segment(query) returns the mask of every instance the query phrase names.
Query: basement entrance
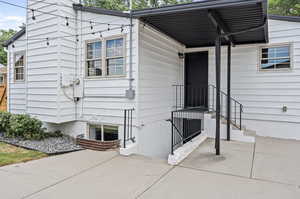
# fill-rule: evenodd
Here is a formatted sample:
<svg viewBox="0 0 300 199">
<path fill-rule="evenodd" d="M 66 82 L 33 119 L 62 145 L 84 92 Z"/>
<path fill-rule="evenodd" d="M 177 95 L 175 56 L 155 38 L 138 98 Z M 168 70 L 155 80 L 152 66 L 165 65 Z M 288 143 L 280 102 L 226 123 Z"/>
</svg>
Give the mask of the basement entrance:
<svg viewBox="0 0 300 199">
<path fill-rule="evenodd" d="M 186 108 L 191 107 L 195 107 L 208 108 L 208 57 L 208 53 L 206 50 L 205 52 L 201 52 L 189 53 L 185 54 L 185 106 Z"/>
<path fill-rule="evenodd" d="M 184 89 L 185 97 L 184 101 L 186 109 L 193 109 L 193 112 L 202 112 L 208 110 L 208 51 L 203 51 L 205 52 L 201 52 L 189 53 L 185 54 L 185 84 Z M 188 142 L 200 134 L 203 127 L 202 122 L 199 118 L 195 118 L 187 118 L 183 119 L 183 143 Z"/>
</svg>

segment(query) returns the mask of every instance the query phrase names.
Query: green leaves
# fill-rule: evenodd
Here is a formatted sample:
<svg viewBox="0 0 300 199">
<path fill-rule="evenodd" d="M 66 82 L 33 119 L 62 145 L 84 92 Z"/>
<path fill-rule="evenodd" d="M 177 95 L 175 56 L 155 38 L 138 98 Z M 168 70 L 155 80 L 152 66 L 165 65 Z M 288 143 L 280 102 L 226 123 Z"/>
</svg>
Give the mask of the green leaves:
<svg viewBox="0 0 300 199">
<path fill-rule="evenodd" d="M 272 14 L 282 15 L 289 16 L 300 16 L 300 1 L 298 0 L 269 0 L 269 13 Z"/>
<path fill-rule="evenodd" d="M 30 117 L 29 115 L 13 114 L 6 112 L 0 112 L 0 132 L 4 133 L 5 137 L 14 138 L 21 138 L 27 140 L 40 140 L 46 138 L 56 137 L 60 137 L 64 135 L 59 131 L 51 132 L 47 132 L 45 128 L 43 128 L 43 125 L 41 121 L 35 118 Z"/>
<path fill-rule="evenodd" d="M 0 132 L 4 132 L 8 129 L 9 125 L 9 121 L 10 121 L 11 114 L 7 112 L 2 112 L 1 110 L 0 115 Z"/>
<path fill-rule="evenodd" d="M 27 140 L 40 140 L 44 138 L 45 134 L 44 135 L 44 130 L 42 127 L 42 123 L 39 119 L 32 118 L 28 115 L 11 115 L 8 128 L 6 131 L 5 135 L 8 137 L 14 137 L 23 138 Z"/>
<path fill-rule="evenodd" d="M 129 0 L 84 0 L 84 4 L 87 6 L 94 6 L 103 8 L 107 9 L 116 10 L 120 10 L 122 11 L 129 10 Z M 191 0 L 132 0 L 133 2 L 133 9 L 137 9 L 150 8 L 159 7 L 163 6 L 176 4 L 183 3 L 188 3 L 193 1 Z"/>
<path fill-rule="evenodd" d="M 0 30 L 0 63 L 6 66 L 7 64 L 7 54 L 4 49 L 3 44 L 6 40 L 10 39 L 16 32 L 15 30 L 10 29 L 8 30 Z"/>
</svg>

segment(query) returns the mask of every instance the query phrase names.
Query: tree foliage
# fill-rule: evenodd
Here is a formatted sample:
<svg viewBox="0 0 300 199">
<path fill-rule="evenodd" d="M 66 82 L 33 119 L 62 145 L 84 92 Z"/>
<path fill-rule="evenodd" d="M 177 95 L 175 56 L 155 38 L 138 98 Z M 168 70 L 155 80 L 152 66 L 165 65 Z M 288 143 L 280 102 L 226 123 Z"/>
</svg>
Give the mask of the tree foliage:
<svg viewBox="0 0 300 199">
<path fill-rule="evenodd" d="M 88 6 L 94 6 L 103 8 L 107 9 L 116 10 L 120 10 L 125 11 L 123 10 L 128 10 L 129 6 L 129 0 L 84 0 L 84 4 Z M 176 4 L 183 3 L 188 3 L 193 1 L 191 0 L 132 0 L 133 2 L 133 9 L 137 9 L 150 8 L 159 7 L 163 6 Z"/>
<path fill-rule="evenodd" d="M 4 65 L 7 65 L 7 54 L 4 49 L 3 44 L 4 42 L 13 36 L 16 32 L 15 30 L 10 29 L 8 30 L 0 30 L 0 63 Z"/>
<path fill-rule="evenodd" d="M 269 0 L 269 13 L 272 14 L 282 15 L 289 16 L 300 16 L 300 0 Z"/>
</svg>

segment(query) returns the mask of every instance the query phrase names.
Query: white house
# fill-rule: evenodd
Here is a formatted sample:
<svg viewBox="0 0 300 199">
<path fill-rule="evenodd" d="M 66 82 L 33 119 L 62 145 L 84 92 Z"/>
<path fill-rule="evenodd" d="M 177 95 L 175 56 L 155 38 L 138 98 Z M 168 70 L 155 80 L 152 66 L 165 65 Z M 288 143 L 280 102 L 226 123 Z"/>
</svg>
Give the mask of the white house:
<svg viewBox="0 0 300 199">
<path fill-rule="evenodd" d="M 28 0 L 28 7 L 26 27 L 10 39 L 6 44 L 8 51 L 8 110 L 13 113 L 29 114 L 42 120 L 48 129 L 60 129 L 65 133 L 75 137 L 83 134 L 86 139 L 94 139 L 104 141 L 119 139 L 123 148 L 124 134 L 128 151 L 123 149 L 124 153 L 136 153 L 165 158 L 179 141 L 180 146 L 186 143 L 197 135 L 214 136 L 216 130 L 221 128 L 221 137 L 226 136 L 226 126 L 222 120 L 219 128 L 216 124 L 214 114 L 203 113 L 203 108 L 213 113 L 218 109 L 223 119 L 227 117 L 227 102 L 231 102 L 231 137 L 238 140 L 251 141 L 252 139 L 244 135 L 245 131 L 254 131 L 257 135 L 300 140 L 300 17 L 267 16 L 267 0 L 229 0 L 205 1 L 153 9 L 140 10 L 129 13 L 82 6 L 77 0 L 46 0 L 42 1 Z M 218 35 L 222 35 L 221 62 L 220 74 L 216 69 L 218 65 L 215 42 Z M 216 106 L 216 75 L 221 74 L 221 83 L 220 109 Z M 228 48 L 232 43 L 231 70 L 228 74 Z M 228 75 L 231 75 L 231 88 L 227 88 Z M 124 109 L 135 109 L 126 113 L 126 122 L 124 114 Z M 173 125 L 167 120 L 171 118 Z"/>
</svg>

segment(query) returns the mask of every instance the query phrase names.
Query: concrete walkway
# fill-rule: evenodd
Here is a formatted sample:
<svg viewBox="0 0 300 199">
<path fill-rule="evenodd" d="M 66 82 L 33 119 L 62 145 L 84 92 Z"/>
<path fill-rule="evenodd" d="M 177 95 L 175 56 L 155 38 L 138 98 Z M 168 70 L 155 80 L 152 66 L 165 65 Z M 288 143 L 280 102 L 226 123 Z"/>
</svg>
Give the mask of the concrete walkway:
<svg viewBox="0 0 300 199">
<path fill-rule="evenodd" d="M 217 158 L 214 154 L 213 140 L 208 140 L 183 161 L 181 165 L 174 167 L 167 165 L 165 161 L 138 156 L 122 157 L 116 151 L 98 152 L 88 150 L 46 158 L 26 163 L 0 167 L 0 198 L 15 199 L 23 198 L 38 199 L 51 199 L 70 198 L 74 199 L 113 198 L 119 199 L 146 198 L 164 199 L 201 198 L 217 199 L 221 198 L 248 199 L 258 198 L 287 199 L 300 198 L 300 158 L 298 154 L 300 150 L 300 142 L 295 141 L 264 138 L 257 138 L 256 144 L 250 144 L 234 142 L 221 142 L 222 155 Z"/>
</svg>

